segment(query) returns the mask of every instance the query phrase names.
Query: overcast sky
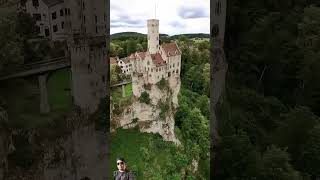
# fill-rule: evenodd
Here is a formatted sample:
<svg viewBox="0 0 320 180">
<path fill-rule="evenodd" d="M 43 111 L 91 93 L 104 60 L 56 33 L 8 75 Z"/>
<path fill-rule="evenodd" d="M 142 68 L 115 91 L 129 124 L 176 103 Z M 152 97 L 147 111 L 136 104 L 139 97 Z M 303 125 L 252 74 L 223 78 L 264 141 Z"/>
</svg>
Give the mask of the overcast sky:
<svg viewBox="0 0 320 180">
<path fill-rule="evenodd" d="M 189 33 L 209 33 L 210 21 L 210 0 L 110 0 L 111 5 L 110 18 L 110 33 L 112 34 L 120 32 L 137 32 L 147 34 L 147 29 L 146 24 L 148 19 L 154 19 L 155 17 L 159 19 L 160 33 L 169 35 Z M 155 3 L 156 5 L 156 15 L 155 12 Z"/>
</svg>

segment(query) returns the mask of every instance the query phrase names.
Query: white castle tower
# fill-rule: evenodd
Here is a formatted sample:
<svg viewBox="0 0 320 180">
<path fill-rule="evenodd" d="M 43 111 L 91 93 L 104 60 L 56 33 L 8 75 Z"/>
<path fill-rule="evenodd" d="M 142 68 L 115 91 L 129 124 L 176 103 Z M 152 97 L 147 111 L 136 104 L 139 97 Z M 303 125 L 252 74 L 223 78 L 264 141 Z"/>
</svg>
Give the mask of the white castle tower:
<svg viewBox="0 0 320 180">
<path fill-rule="evenodd" d="M 157 19 L 149 19 L 148 21 L 147 19 L 148 36 L 148 50 L 150 54 L 154 54 L 159 51 L 159 20 Z"/>
</svg>

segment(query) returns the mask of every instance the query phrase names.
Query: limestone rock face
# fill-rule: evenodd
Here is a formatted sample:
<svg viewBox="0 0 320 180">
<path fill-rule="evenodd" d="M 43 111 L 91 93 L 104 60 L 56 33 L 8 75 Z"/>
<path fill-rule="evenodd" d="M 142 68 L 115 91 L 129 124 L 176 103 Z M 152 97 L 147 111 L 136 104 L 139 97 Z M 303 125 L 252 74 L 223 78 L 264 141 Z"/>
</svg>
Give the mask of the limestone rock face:
<svg viewBox="0 0 320 180">
<path fill-rule="evenodd" d="M 132 104 L 123 111 L 121 115 L 112 117 L 110 121 L 118 121 L 112 124 L 118 124 L 114 127 L 112 127 L 111 131 L 114 131 L 115 129 L 120 127 L 125 128 L 132 128 L 138 126 L 141 132 L 156 133 L 160 134 L 164 140 L 173 142 L 180 145 L 180 141 L 176 137 L 174 131 L 174 115 L 178 106 L 178 96 L 180 89 L 181 83 L 179 78 L 168 78 L 168 89 L 161 89 L 155 84 L 146 84 L 143 77 L 133 77 L 132 85 L 133 89 L 133 97 Z M 151 102 L 148 104 L 140 102 L 139 98 L 142 92 L 146 91 L 149 95 Z M 160 101 L 168 107 L 165 113 L 161 112 Z"/>
<path fill-rule="evenodd" d="M 46 153 L 47 160 L 52 162 L 52 155 L 54 150 L 57 157 L 57 151 L 60 161 L 53 166 L 51 162 L 44 167 L 43 175 L 45 180 L 62 180 L 66 179 L 75 180 L 81 179 L 87 177 L 91 179 L 102 180 L 107 178 L 106 168 L 108 164 L 106 157 L 107 141 L 106 134 L 99 132 L 95 130 L 94 126 L 90 126 L 84 127 L 73 131 L 71 135 L 66 139 L 60 142 L 60 149 L 48 149 Z"/>
</svg>

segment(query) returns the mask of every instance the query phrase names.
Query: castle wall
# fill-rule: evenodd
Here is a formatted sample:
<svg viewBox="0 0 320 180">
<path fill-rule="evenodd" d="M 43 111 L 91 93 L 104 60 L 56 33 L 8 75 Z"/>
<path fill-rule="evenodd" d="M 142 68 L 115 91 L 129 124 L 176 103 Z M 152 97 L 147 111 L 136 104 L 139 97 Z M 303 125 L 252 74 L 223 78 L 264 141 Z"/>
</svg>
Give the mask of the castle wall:
<svg viewBox="0 0 320 180">
<path fill-rule="evenodd" d="M 65 20 L 66 22 L 65 16 L 66 18 L 65 12 L 64 3 L 60 3 L 49 8 L 49 15 L 48 13 L 50 20 L 50 28 L 51 36 L 52 40 L 63 40 L 67 37 L 65 33 Z M 56 18 L 54 19 L 53 20 L 52 13 L 54 13 L 56 14 Z M 62 9 L 63 14 L 61 17 L 60 12 Z M 63 26 L 62 24 L 63 22 Z"/>
<path fill-rule="evenodd" d="M 45 37 L 45 30 L 46 28 L 50 29 L 49 19 L 50 17 L 48 11 L 49 11 L 47 6 L 43 1 L 39 0 L 39 6 L 37 7 L 33 6 L 32 0 L 27 0 L 25 6 L 26 6 L 26 10 L 32 17 L 34 13 L 35 14 L 40 14 L 41 18 L 41 20 L 36 21 L 36 25 L 40 28 L 40 33 L 37 35 Z M 44 25 L 41 25 L 42 24 Z M 51 35 L 51 32 L 50 33 Z"/>
<path fill-rule="evenodd" d="M 106 93 L 106 72 L 107 64 L 104 57 L 105 51 L 103 47 L 91 47 L 86 44 L 73 44 L 71 47 L 71 66 L 72 74 L 73 92 L 74 104 L 78 105 L 83 109 L 87 110 L 92 113 L 96 110 L 100 102 L 101 98 L 104 98 Z"/>
</svg>

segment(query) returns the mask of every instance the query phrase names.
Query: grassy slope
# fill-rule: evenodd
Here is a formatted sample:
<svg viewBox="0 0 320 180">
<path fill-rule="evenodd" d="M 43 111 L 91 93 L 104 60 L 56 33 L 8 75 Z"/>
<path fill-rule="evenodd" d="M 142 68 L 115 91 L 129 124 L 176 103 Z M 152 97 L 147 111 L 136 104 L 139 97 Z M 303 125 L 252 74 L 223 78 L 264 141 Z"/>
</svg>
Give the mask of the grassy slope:
<svg viewBox="0 0 320 180">
<path fill-rule="evenodd" d="M 51 107 L 51 112 L 47 114 L 40 114 L 40 97 L 37 78 L 35 77 L 30 77 L 26 80 L 22 79 L 16 79 L 10 80 L 6 82 L 6 88 L 0 89 L 0 92 L 3 96 L 7 103 L 8 114 L 9 116 L 10 124 L 15 127 L 28 128 L 34 128 L 47 125 L 46 124 L 50 121 L 57 119 L 63 116 L 65 112 L 69 111 L 71 106 L 71 97 L 70 92 L 64 89 L 71 87 L 69 85 L 69 78 L 70 76 L 68 70 L 60 70 L 53 73 L 49 78 L 47 83 L 48 93 L 48 99 Z"/>
<path fill-rule="evenodd" d="M 124 157 L 127 162 L 127 167 L 135 172 L 136 172 L 137 179 L 146 179 L 145 175 L 143 175 L 143 172 L 146 171 L 146 168 L 150 169 L 154 169 L 160 172 L 164 171 L 166 168 L 168 163 L 172 161 L 175 150 L 173 143 L 163 141 L 160 135 L 151 134 L 147 133 L 141 133 L 136 129 L 130 129 L 126 130 L 122 129 L 118 129 L 116 133 L 112 134 L 111 139 L 111 148 L 110 163 L 111 171 L 117 170 L 115 162 L 117 157 Z"/>
<path fill-rule="evenodd" d="M 49 78 L 47 86 L 48 90 L 48 97 L 50 104 L 51 108 L 54 110 L 68 110 L 71 106 L 71 93 L 70 89 L 71 85 L 71 74 L 69 70 L 65 69 L 66 70 L 61 70 L 57 71 Z"/>
</svg>

